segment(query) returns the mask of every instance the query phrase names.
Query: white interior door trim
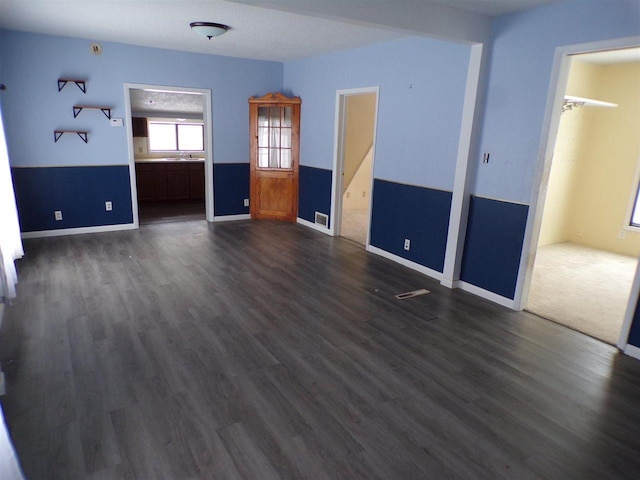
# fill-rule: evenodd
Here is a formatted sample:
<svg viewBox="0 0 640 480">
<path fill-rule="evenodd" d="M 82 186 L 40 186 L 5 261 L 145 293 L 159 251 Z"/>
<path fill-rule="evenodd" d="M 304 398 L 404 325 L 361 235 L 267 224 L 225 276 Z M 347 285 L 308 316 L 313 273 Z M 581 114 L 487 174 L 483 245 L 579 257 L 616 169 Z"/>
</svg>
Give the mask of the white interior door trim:
<svg viewBox="0 0 640 480">
<path fill-rule="evenodd" d="M 333 236 L 340 236 L 341 232 L 342 210 L 342 199 L 344 160 L 346 107 L 346 99 L 348 96 L 375 93 L 376 97 L 376 106 L 374 115 L 373 138 L 371 150 L 372 159 L 371 176 L 369 203 L 369 216 L 367 238 L 365 248 L 369 249 L 370 241 L 370 230 L 372 210 L 373 186 L 375 163 L 375 149 L 377 133 L 377 125 L 379 106 L 379 86 L 337 90 L 336 93 L 333 170 L 332 181 L 332 201 L 329 234 Z"/>
<path fill-rule="evenodd" d="M 549 87 L 542 130 L 530 203 L 514 300 L 515 309 L 522 310 L 526 305 L 530 287 L 544 209 L 544 205 L 548 184 L 551 165 L 557 137 L 563 98 L 567 86 L 570 63 L 570 55 L 607 50 L 614 50 L 640 46 L 640 36 L 629 37 L 565 46 L 556 48 Z M 631 319 L 627 318 L 632 303 L 634 312 L 638 297 L 638 291 L 634 290 L 631 295 L 625 319 L 625 325 L 622 329 L 618 346 L 626 344 L 631 323 Z M 639 271 L 637 271 L 633 286 L 640 288 Z"/>
<path fill-rule="evenodd" d="M 205 198 L 206 218 L 208 222 L 214 222 L 214 199 L 213 168 L 213 137 L 212 132 L 213 128 L 212 115 L 212 95 L 210 89 L 205 89 L 186 87 L 164 86 L 145 84 L 125 83 L 124 86 L 126 122 L 131 190 L 133 217 L 135 228 L 139 228 L 139 223 L 135 165 L 135 158 L 131 117 L 132 119 L 130 96 L 130 91 L 136 89 L 145 89 L 164 90 L 170 92 L 184 92 L 195 93 L 203 95 L 203 115 L 205 134 Z"/>
<path fill-rule="evenodd" d="M 628 346 L 628 340 L 630 331 L 640 294 L 640 261 L 638 263 L 630 292 L 630 299 L 627 305 L 623 323 L 617 344 L 618 348 L 626 352 Z"/>
</svg>

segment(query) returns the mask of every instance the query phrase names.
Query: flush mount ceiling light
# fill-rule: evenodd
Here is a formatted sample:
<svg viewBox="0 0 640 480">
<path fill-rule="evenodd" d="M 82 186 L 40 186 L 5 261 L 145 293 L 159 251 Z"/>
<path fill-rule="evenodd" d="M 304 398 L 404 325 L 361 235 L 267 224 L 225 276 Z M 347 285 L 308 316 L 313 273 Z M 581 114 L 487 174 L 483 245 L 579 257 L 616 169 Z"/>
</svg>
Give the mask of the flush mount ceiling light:
<svg viewBox="0 0 640 480">
<path fill-rule="evenodd" d="M 229 28 L 227 25 L 217 23 L 205 22 L 191 22 L 190 25 L 191 29 L 197 33 L 208 38 L 209 40 L 214 37 L 219 36 L 225 33 Z"/>
</svg>

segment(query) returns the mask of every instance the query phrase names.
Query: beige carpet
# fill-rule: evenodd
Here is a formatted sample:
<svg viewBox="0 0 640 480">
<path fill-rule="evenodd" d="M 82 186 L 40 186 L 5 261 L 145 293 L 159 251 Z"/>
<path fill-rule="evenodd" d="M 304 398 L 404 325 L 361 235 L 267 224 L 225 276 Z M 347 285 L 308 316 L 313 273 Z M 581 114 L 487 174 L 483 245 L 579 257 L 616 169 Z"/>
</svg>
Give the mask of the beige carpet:
<svg viewBox="0 0 640 480">
<path fill-rule="evenodd" d="M 637 259 L 571 243 L 562 243 L 538 248 L 537 252 L 527 310 L 534 313 L 614 345 L 619 336 L 636 267 Z"/>
<path fill-rule="evenodd" d="M 344 209 L 342 214 L 341 235 L 363 245 L 366 245 L 369 221 L 369 214 L 368 210 L 352 210 Z"/>
</svg>

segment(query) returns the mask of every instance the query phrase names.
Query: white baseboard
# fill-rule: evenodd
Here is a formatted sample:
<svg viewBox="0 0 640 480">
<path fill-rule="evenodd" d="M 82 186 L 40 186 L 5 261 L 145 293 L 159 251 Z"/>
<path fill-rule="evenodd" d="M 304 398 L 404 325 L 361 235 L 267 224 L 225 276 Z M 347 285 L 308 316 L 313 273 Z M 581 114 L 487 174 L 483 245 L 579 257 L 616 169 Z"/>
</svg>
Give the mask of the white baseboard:
<svg viewBox="0 0 640 480">
<path fill-rule="evenodd" d="M 441 281 L 441 285 L 442 285 L 448 288 L 453 289 L 459 288 L 459 280 L 451 280 L 446 278 L 442 278 Z"/>
<path fill-rule="evenodd" d="M 216 222 L 237 221 L 240 220 L 250 220 L 252 215 L 248 214 L 238 214 L 236 215 L 235 215 L 214 216 L 213 221 Z"/>
<path fill-rule="evenodd" d="M 304 219 L 303 219 L 299 217 L 297 219 L 297 223 L 304 226 L 311 228 L 327 235 L 333 236 L 333 233 L 331 229 L 326 228 Z"/>
<path fill-rule="evenodd" d="M 627 344 L 624 349 L 623 351 L 625 354 L 637 359 L 640 360 L 640 348 L 629 344 Z"/>
<path fill-rule="evenodd" d="M 97 233 L 114 231 L 138 229 L 138 227 L 133 223 L 129 224 L 122 224 L 87 227 L 72 228 L 51 230 L 26 232 L 22 232 L 21 235 L 22 239 L 60 236 L 93 233 Z"/>
<path fill-rule="evenodd" d="M 514 300 L 499 295 L 489 291 L 463 281 L 458 281 L 458 286 L 460 289 L 468 292 L 491 301 L 505 307 L 509 308 L 513 310 L 517 310 Z"/>
<path fill-rule="evenodd" d="M 391 260 L 402 265 L 426 275 L 439 281 L 442 280 L 442 273 L 396 255 L 388 252 L 377 247 L 369 245 L 367 247 L 367 251 Z"/>
</svg>

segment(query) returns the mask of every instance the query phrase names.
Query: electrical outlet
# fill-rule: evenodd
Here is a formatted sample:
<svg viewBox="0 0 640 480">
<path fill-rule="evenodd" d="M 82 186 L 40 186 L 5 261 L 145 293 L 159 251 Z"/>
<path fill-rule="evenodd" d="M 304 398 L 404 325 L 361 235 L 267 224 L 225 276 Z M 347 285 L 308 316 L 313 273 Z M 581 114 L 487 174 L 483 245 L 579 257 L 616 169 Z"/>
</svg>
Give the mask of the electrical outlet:
<svg viewBox="0 0 640 480">
<path fill-rule="evenodd" d="M 366 193 L 364 190 L 362 193 L 362 197 L 365 198 L 366 197 Z"/>
<path fill-rule="evenodd" d="M 350 191 L 347 191 L 346 194 L 346 198 L 350 198 L 351 194 Z"/>
<path fill-rule="evenodd" d="M 244 200 L 244 205 L 245 207 L 249 207 L 249 200 L 250 199 L 246 198 Z"/>
<path fill-rule="evenodd" d="M 410 249 L 410 239 L 405 239 L 404 242 L 404 250 L 409 251 Z"/>
<path fill-rule="evenodd" d="M 106 201 L 105 204 L 105 210 L 108 211 L 112 211 L 112 202 L 110 201 Z"/>
<path fill-rule="evenodd" d="M 625 239 L 626 237 L 626 232 L 625 230 L 621 230 L 618 235 L 618 238 L 621 239 Z"/>
<path fill-rule="evenodd" d="M 56 211 L 54 212 L 55 220 L 57 221 L 61 221 L 63 217 L 62 216 L 62 211 Z"/>
</svg>

